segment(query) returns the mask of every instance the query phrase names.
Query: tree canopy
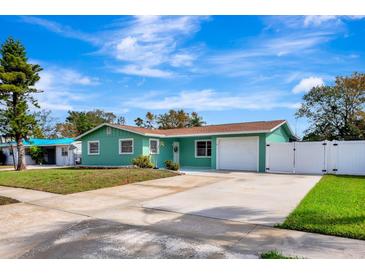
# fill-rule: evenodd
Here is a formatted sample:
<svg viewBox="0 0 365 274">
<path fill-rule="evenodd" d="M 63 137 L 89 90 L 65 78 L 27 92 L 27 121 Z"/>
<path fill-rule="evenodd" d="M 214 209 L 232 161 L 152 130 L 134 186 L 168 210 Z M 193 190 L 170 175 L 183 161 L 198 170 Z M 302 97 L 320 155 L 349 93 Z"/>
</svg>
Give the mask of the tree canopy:
<svg viewBox="0 0 365 274">
<path fill-rule="evenodd" d="M 52 115 L 50 110 L 40 110 L 42 111 L 37 111 L 33 114 L 36 120 L 36 125 L 33 131 L 32 137 L 39 138 L 56 138 L 57 134 L 55 124 L 56 124 L 56 120 Z"/>
<path fill-rule="evenodd" d="M 365 114 L 364 110 L 365 96 L 365 74 L 355 73 L 350 76 L 344 77 L 340 76 L 336 78 L 334 85 L 330 86 L 320 86 L 312 88 L 303 98 L 303 102 L 296 114 L 297 117 L 304 117 L 308 119 L 310 126 L 305 132 L 304 140 L 353 140 L 365 138 Z"/>
<path fill-rule="evenodd" d="M 177 110 L 172 109 L 167 112 L 163 114 L 155 115 L 151 112 L 147 112 L 144 119 L 139 117 L 134 120 L 135 124 L 140 127 L 148 128 L 153 129 L 153 128 L 164 129 L 181 128 L 192 127 L 196 127 L 204 125 L 205 123 L 202 117 L 197 114 L 199 113 L 193 112 L 190 114 L 181 109 Z"/>
<path fill-rule="evenodd" d="M 111 112 L 106 112 L 99 109 L 91 111 L 68 111 L 68 115 L 64 123 L 57 123 L 56 128 L 57 134 L 64 137 L 75 137 L 82 134 L 95 127 L 103 123 L 111 123 L 124 124 L 126 119 L 122 116 L 118 117 L 118 116 Z"/>
<path fill-rule="evenodd" d="M 26 54 L 26 50 L 22 44 L 12 38 L 8 38 L 2 45 L 0 49 L 1 58 L 0 61 L 0 103 L 2 106 L 0 109 L 0 132 L 16 140 L 19 158 L 18 159 L 17 170 L 25 169 L 23 138 L 27 138 L 31 135 L 36 124 L 36 119 L 29 111 L 29 106 L 39 107 L 36 100 L 33 95 L 39 92 L 34 86 L 40 78 L 38 73 L 43 69 L 38 65 L 29 63 Z"/>
</svg>

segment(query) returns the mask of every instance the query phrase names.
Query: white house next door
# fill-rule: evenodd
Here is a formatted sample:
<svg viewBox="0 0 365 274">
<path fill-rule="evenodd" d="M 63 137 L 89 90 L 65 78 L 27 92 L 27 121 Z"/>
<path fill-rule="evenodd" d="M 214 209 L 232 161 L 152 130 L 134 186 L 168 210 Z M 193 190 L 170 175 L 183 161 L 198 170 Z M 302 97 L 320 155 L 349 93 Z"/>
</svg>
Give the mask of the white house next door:
<svg viewBox="0 0 365 274">
<path fill-rule="evenodd" d="M 258 171 L 259 147 L 259 141 L 258 137 L 234 137 L 230 138 L 217 138 L 217 169 L 235 170 L 250 171 Z"/>
<path fill-rule="evenodd" d="M 179 153 L 180 149 L 179 146 L 179 142 L 173 142 L 173 162 L 180 164 L 179 163 Z"/>
</svg>

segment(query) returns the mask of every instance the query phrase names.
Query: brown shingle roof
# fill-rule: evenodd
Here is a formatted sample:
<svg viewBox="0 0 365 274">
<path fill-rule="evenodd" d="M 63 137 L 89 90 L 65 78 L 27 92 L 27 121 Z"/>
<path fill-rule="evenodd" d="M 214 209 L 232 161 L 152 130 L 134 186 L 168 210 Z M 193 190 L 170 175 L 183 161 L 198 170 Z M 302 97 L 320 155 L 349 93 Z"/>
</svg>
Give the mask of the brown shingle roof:
<svg viewBox="0 0 365 274">
<path fill-rule="evenodd" d="M 224 124 L 214 125 L 210 125 L 199 127 L 186 128 L 168 129 L 163 130 L 159 129 L 150 129 L 142 128 L 134 126 L 122 125 L 115 125 L 116 127 L 138 133 L 145 134 L 154 134 L 166 136 L 173 136 L 196 135 L 201 135 L 217 133 L 223 133 L 246 132 L 268 132 L 285 122 L 285 120 L 274 120 L 272 121 L 266 121 L 250 122 L 238 123 Z"/>
</svg>

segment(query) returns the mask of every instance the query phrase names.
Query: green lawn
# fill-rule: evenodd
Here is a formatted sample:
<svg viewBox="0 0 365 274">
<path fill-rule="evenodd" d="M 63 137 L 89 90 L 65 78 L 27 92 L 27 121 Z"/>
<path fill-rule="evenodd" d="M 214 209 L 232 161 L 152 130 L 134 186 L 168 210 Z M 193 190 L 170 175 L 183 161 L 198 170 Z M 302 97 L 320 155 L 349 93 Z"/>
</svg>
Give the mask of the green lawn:
<svg viewBox="0 0 365 274">
<path fill-rule="evenodd" d="M 285 256 L 280 252 L 275 250 L 271 250 L 260 254 L 260 258 L 263 259 L 298 259 L 300 258 L 289 256 Z"/>
<path fill-rule="evenodd" d="M 346 176 L 324 175 L 320 181 L 307 195 L 298 206 L 279 227 L 338 236 L 360 239 L 365 240 L 365 176 Z"/>
<path fill-rule="evenodd" d="M 0 206 L 3 205 L 11 204 L 13 203 L 17 203 L 20 202 L 14 199 L 2 196 L 0 196 Z"/>
<path fill-rule="evenodd" d="M 68 194 L 102 188 L 122 185 L 137 182 L 173 176 L 177 174 L 163 170 L 130 168 L 112 169 L 94 169 L 72 168 L 64 168 L 60 169 L 27 170 L 22 172 L 12 171 L 0 171 L 0 185 L 6 186 L 26 188 L 62 194 Z"/>
</svg>

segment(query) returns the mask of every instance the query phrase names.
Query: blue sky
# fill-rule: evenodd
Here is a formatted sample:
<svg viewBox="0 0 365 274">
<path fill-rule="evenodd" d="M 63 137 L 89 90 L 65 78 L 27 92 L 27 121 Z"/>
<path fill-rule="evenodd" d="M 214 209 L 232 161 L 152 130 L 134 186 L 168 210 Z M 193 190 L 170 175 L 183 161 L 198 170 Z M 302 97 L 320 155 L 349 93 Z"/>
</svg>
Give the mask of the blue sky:
<svg viewBox="0 0 365 274">
<path fill-rule="evenodd" d="M 128 124 L 133 124 L 133 120 L 149 111 L 159 114 L 171 108 L 183 108 L 189 112 L 198 111 L 209 124 L 276 119 L 287 119 L 300 136 L 307 123 L 302 119 L 295 123 L 294 114 L 303 96 L 312 86 L 332 83 L 336 75 L 348 75 L 355 71 L 365 72 L 365 21 L 362 17 L 310 16 L 213 16 L 209 17 L 183 16 L 148 16 L 142 17 L 118 16 L 0 16 L 1 31 L 0 38 L 1 43 L 9 36 L 19 39 L 26 46 L 29 60 L 44 67 L 38 87 L 46 92 L 38 96 L 41 107 L 52 110 L 53 115 L 62 121 L 69 110 L 88 110 L 99 108 L 125 116 Z"/>
</svg>

